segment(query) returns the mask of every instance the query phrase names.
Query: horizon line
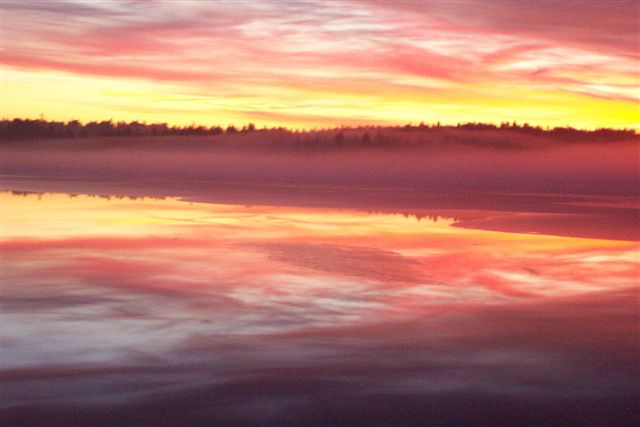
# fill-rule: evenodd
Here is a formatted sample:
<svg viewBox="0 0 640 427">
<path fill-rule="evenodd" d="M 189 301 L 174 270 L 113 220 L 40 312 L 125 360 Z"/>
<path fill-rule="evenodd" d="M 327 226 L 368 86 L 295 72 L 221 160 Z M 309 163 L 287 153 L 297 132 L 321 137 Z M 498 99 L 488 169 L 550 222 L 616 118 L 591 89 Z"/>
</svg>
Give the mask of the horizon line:
<svg viewBox="0 0 640 427">
<path fill-rule="evenodd" d="M 224 125 L 220 123 L 211 124 L 197 123 L 186 124 L 141 120 L 114 120 L 113 118 L 97 120 L 97 119 L 85 121 L 73 118 L 65 120 L 47 119 L 42 114 L 37 118 L 25 117 L 1 118 L 0 123 L 11 122 L 18 120 L 23 121 L 53 123 L 68 125 L 75 122 L 84 127 L 92 123 L 98 124 L 105 123 L 130 125 L 135 123 L 146 126 L 163 126 L 176 129 L 221 129 L 225 131 L 231 128 L 236 131 L 240 131 L 253 125 L 253 131 L 268 130 L 285 130 L 289 132 L 313 132 L 345 130 L 392 128 L 396 129 L 405 128 L 457 128 L 471 125 L 493 127 L 497 129 L 512 128 L 518 129 L 531 128 L 546 131 L 557 129 L 569 129 L 582 132 L 595 132 L 601 130 L 621 132 L 633 131 L 635 135 L 640 135 L 640 127 L 576 127 L 570 124 L 551 126 L 514 120 L 497 122 L 469 121 L 450 123 L 421 121 L 417 124 L 413 122 L 399 123 L 341 124 L 325 127 L 295 127 L 284 125 L 264 125 L 258 126 L 254 121 L 247 121 L 240 125 L 233 123 Z"/>
</svg>

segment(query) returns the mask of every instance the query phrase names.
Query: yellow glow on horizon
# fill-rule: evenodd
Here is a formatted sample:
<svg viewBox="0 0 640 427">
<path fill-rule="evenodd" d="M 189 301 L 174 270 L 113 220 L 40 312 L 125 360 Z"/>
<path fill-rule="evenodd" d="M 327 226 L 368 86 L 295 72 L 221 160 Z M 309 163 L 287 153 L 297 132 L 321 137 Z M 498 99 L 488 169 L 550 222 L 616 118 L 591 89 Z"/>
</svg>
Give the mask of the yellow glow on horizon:
<svg viewBox="0 0 640 427">
<path fill-rule="evenodd" d="M 193 123 L 205 125 L 218 125 L 254 123 L 259 126 L 280 126 L 310 128 L 371 124 L 396 125 L 418 122 L 452 124 L 464 122 L 498 123 L 508 121 L 544 126 L 570 126 L 588 129 L 603 127 L 640 129 L 640 109 L 635 101 L 616 98 L 598 98 L 573 92 L 495 82 L 455 83 L 428 79 L 392 80 L 391 76 L 377 76 L 375 80 L 355 82 L 351 80 L 330 82 L 324 86 L 308 87 L 292 85 L 281 89 L 256 84 L 245 88 L 244 93 L 227 95 L 221 90 L 201 88 L 183 83 L 156 82 L 136 79 L 91 77 L 56 71 L 31 71 L 4 66 L 2 81 L 2 117 L 6 119 L 21 118 L 37 118 L 43 115 L 45 119 L 64 121 L 75 119 L 85 122 L 96 120 L 166 122 L 172 125 L 187 125 Z M 387 77 L 394 85 L 386 85 L 377 80 Z"/>
</svg>

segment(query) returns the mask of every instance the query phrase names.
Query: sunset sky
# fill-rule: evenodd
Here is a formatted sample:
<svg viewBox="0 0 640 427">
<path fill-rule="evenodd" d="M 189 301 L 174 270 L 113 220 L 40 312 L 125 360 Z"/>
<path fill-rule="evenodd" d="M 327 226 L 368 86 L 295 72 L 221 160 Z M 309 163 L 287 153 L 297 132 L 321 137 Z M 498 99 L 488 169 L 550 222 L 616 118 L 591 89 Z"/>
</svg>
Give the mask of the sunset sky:
<svg viewBox="0 0 640 427">
<path fill-rule="evenodd" d="M 454 1 L 274 1 L 18 1 L 2 0 L 2 86 L 1 117 L 8 119 L 20 117 L 66 120 L 140 120 L 178 124 L 236 124 L 279 125 L 308 128 L 344 125 L 483 121 L 487 122 L 516 121 L 542 125 L 593 128 L 604 126 L 640 128 L 640 1 L 484 1 L 476 0 Z"/>
</svg>

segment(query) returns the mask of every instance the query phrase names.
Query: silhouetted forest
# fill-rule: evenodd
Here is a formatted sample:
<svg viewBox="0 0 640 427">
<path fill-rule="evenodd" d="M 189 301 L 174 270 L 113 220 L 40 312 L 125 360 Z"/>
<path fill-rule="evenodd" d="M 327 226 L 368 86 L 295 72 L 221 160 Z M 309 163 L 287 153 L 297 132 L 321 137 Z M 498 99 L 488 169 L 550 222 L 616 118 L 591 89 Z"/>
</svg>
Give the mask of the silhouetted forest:
<svg viewBox="0 0 640 427">
<path fill-rule="evenodd" d="M 333 148 L 380 147 L 378 148 L 432 146 L 458 144 L 506 148 L 516 148 L 536 140 L 567 142 L 592 142 L 601 143 L 625 141 L 639 141 L 639 136 L 635 130 L 602 128 L 595 130 L 582 130 L 569 127 L 544 128 L 527 124 L 505 123 L 498 125 L 483 123 L 467 123 L 450 126 L 422 123 L 418 125 L 345 127 L 315 130 L 297 130 L 280 127 L 258 129 L 252 122 L 240 128 L 232 125 L 225 128 L 218 126 L 170 126 L 166 123 L 95 121 L 84 123 L 74 120 L 67 122 L 38 119 L 14 119 L 0 121 L 0 137 L 4 142 L 13 141 L 62 139 L 69 140 L 100 137 L 105 138 L 144 137 L 152 139 L 168 136 L 198 136 L 213 141 L 224 142 L 276 145 L 283 148 Z"/>
</svg>

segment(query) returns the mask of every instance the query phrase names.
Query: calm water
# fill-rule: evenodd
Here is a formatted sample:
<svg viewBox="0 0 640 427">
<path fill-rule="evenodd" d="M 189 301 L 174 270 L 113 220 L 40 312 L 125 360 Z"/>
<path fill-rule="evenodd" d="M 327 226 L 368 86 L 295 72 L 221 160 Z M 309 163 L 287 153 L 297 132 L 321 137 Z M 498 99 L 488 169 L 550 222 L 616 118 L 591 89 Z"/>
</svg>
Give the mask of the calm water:
<svg viewBox="0 0 640 427">
<path fill-rule="evenodd" d="M 640 265 L 638 241 L 578 238 L 479 230 L 452 226 L 458 216 L 485 217 L 491 213 L 450 211 L 441 216 L 418 216 L 348 210 L 190 203 L 176 199 L 108 198 L 59 194 L 21 194 L 2 192 L 2 419 L 6 425 L 453 425 L 545 424 L 630 425 L 637 421 L 639 334 L 638 306 Z"/>
</svg>

